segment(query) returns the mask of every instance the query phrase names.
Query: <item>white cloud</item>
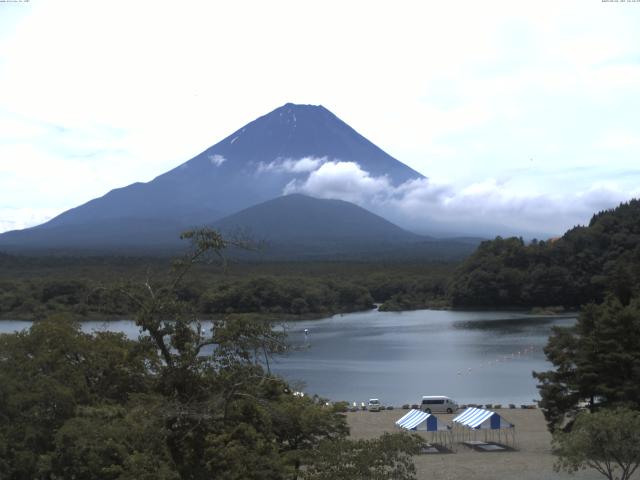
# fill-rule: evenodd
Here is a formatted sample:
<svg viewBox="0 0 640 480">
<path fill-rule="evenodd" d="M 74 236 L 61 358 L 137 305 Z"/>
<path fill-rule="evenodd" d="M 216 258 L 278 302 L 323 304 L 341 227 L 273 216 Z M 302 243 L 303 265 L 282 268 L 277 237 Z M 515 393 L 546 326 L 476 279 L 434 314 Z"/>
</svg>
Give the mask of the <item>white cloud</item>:
<svg viewBox="0 0 640 480">
<path fill-rule="evenodd" d="M 584 191 L 559 191 L 553 194 L 544 194 L 521 191 L 518 186 L 509 182 L 500 182 L 495 179 L 487 179 L 467 186 L 460 190 L 444 189 L 444 195 L 427 195 L 434 188 L 427 183 L 421 185 L 417 192 L 398 199 L 393 206 L 404 213 L 405 221 L 426 221 L 425 230 L 429 226 L 428 222 L 433 221 L 454 227 L 459 231 L 464 231 L 465 225 L 470 233 L 478 229 L 485 232 L 493 230 L 494 234 L 532 233 L 539 234 L 559 234 L 576 225 L 586 223 L 595 212 L 613 207 L 639 194 L 640 190 L 626 191 L 616 184 L 595 184 Z M 415 202 L 415 193 L 420 195 L 420 201 Z"/>
<path fill-rule="evenodd" d="M 633 151 L 638 152 L 640 149 L 640 139 L 637 134 L 632 133 L 631 131 L 611 131 L 603 134 L 599 141 L 596 142 L 596 146 L 604 150 L 619 151 Z M 640 81 L 638 83 L 640 86 Z"/>
<path fill-rule="evenodd" d="M 307 173 L 315 170 L 322 164 L 327 161 L 327 157 L 304 157 L 299 159 L 277 159 L 271 162 L 259 162 L 257 170 L 257 173 L 270 172 L 302 173 Z"/>
<path fill-rule="evenodd" d="M 224 156 L 217 154 L 213 154 L 215 155 L 209 155 L 208 158 L 211 164 L 217 167 L 221 166 L 223 163 L 227 161 L 227 160 Z"/>
<path fill-rule="evenodd" d="M 320 198 L 335 198 L 359 204 L 407 227 L 424 232 L 437 231 L 490 234 L 559 234 L 577 224 L 586 224 L 593 213 L 604 209 L 611 208 L 640 194 L 640 189 L 626 189 L 614 182 L 598 182 L 583 190 L 574 191 L 562 190 L 546 194 L 524 190 L 516 181 L 488 178 L 460 187 L 427 179 L 414 179 L 395 187 L 389 181 L 387 177 L 373 177 L 354 162 L 327 162 L 303 180 L 295 180 L 289 183 L 283 193 L 288 194 L 297 192 Z"/>
<path fill-rule="evenodd" d="M 386 196 L 393 190 L 387 177 L 372 177 L 355 162 L 330 161 L 323 164 L 316 170 L 310 173 L 307 179 L 300 181 L 293 180 L 285 187 L 284 194 L 298 192 L 321 198 L 337 198 L 357 203 L 374 203 L 380 201 L 384 201 Z"/>
</svg>

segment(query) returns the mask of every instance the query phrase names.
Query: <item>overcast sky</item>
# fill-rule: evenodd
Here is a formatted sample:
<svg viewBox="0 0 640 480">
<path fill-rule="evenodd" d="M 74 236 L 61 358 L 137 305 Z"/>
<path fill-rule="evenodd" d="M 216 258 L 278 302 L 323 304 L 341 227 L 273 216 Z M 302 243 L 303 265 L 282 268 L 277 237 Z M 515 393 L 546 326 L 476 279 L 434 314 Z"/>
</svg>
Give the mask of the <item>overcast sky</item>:
<svg viewBox="0 0 640 480">
<path fill-rule="evenodd" d="M 532 230 L 557 231 L 588 220 L 592 212 L 640 195 L 640 2 L 605 2 L 601 0 L 459 1 L 239 1 L 229 2 L 149 1 L 33 1 L 0 3 L 0 231 L 34 225 L 117 187 L 151 179 L 191 158 L 248 122 L 287 102 L 322 104 L 391 155 L 429 177 L 429 189 L 449 192 L 432 207 L 448 206 L 450 214 L 490 215 L 503 224 L 530 225 Z"/>
</svg>

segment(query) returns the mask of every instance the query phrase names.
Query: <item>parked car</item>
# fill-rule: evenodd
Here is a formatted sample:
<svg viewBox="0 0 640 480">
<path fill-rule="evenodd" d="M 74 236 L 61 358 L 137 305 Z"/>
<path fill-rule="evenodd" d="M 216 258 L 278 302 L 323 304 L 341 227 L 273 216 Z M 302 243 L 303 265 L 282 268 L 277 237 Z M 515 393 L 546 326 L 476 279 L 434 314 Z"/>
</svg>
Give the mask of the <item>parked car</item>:
<svg viewBox="0 0 640 480">
<path fill-rule="evenodd" d="M 367 407 L 368 410 L 374 412 L 379 412 L 381 409 L 385 409 L 384 408 L 380 402 L 379 399 L 373 398 L 371 400 L 370 398 Z"/>
<path fill-rule="evenodd" d="M 423 396 L 421 404 L 420 409 L 428 413 L 452 413 L 456 411 L 459 407 L 457 403 L 453 400 L 448 397 L 444 396 Z"/>
</svg>

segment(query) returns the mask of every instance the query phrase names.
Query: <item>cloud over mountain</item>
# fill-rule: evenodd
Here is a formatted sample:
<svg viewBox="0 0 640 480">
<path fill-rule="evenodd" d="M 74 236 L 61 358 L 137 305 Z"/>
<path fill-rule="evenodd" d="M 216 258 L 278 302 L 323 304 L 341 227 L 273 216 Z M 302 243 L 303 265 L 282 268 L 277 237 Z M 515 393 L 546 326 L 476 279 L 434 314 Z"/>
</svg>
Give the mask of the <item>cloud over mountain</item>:
<svg viewBox="0 0 640 480">
<path fill-rule="evenodd" d="M 463 186 L 458 186 L 425 178 L 413 179 L 394 186 L 386 176 L 373 176 L 355 162 L 332 160 L 322 164 L 305 178 L 292 180 L 284 189 L 283 194 L 301 193 L 320 198 L 332 198 L 353 202 L 415 230 L 429 229 L 436 225 L 444 231 L 475 232 L 479 230 L 492 234 L 552 234 L 560 233 L 574 225 L 586 223 L 594 212 L 609 208 L 640 194 L 640 189 L 630 190 L 612 182 L 598 182 L 583 190 L 571 191 L 560 190 L 550 194 L 524 189 L 513 179 L 486 178 Z"/>
<path fill-rule="evenodd" d="M 270 162 L 259 162 L 257 170 L 257 173 L 269 172 L 302 173 L 311 172 L 315 170 L 322 164 L 327 161 L 327 157 L 304 157 L 296 160 L 288 158 L 284 159 L 280 158 Z"/>
<path fill-rule="evenodd" d="M 218 167 L 222 165 L 223 163 L 227 161 L 227 160 L 224 156 L 217 154 L 213 154 L 215 155 L 209 155 L 208 157 L 211 164 L 216 166 Z"/>
<path fill-rule="evenodd" d="M 370 203 L 380 201 L 385 202 L 388 195 L 393 193 L 394 189 L 387 176 L 373 177 L 356 162 L 332 161 L 323 164 L 311 172 L 305 180 L 293 180 L 285 186 L 284 194 L 296 193 L 305 193 L 318 198 L 334 198 L 359 203 Z"/>
</svg>

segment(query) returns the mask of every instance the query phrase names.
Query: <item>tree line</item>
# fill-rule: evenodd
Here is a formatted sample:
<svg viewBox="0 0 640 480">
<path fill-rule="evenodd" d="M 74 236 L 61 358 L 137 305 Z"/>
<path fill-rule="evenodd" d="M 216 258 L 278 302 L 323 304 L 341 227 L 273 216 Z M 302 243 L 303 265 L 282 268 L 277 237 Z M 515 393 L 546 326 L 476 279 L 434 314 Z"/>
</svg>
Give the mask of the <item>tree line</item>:
<svg viewBox="0 0 640 480">
<path fill-rule="evenodd" d="M 250 272 L 245 275 L 211 275 L 208 269 L 196 269 L 190 278 L 181 285 L 175 294 L 204 316 L 213 317 L 234 313 L 253 313 L 283 316 L 320 316 L 371 309 L 377 303 L 382 305 L 381 310 L 402 310 L 446 305 L 446 288 L 452 265 L 425 265 L 422 272 L 399 264 L 390 267 L 371 265 L 340 274 L 329 265 L 317 266 L 309 265 L 311 272 L 305 275 L 299 274 L 305 263 L 289 269 L 286 265 L 270 264 L 259 267 L 260 272 Z M 159 281 L 166 280 L 166 272 L 157 266 L 152 272 L 141 270 L 120 272 L 126 281 L 104 268 L 97 268 L 79 275 L 70 275 L 60 266 L 45 275 L 14 278 L 10 275 L 0 278 L 0 318 L 17 319 L 41 319 L 57 313 L 68 313 L 78 320 L 120 318 L 133 315 L 135 307 L 123 292 L 143 283 L 147 278 Z M 108 275 L 101 274 L 106 270 Z"/>
</svg>

